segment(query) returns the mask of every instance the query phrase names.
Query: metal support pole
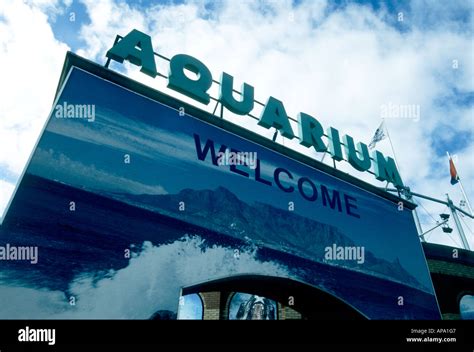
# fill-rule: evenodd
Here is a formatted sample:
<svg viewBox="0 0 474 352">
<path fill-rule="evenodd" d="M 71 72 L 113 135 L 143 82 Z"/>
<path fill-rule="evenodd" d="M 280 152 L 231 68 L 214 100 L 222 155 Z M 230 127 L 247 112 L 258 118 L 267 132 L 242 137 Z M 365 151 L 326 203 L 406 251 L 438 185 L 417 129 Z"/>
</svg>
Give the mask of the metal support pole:
<svg viewBox="0 0 474 352">
<path fill-rule="evenodd" d="M 459 173 L 456 168 L 456 172 L 458 177 L 458 182 L 464 199 L 471 215 L 474 215 L 472 208 L 466 193 L 463 186 Z M 451 162 L 452 159 L 451 156 L 448 151 L 447 154 L 448 158 Z M 454 166 L 454 161 L 453 164 Z"/>
<path fill-rule="evenodd" d="M 420 237 L 422 242 L 426 242 L 425 236 L 424 238 L 425 233 L 422 232 L 422 230 L 420 222 L 418 215 L 416 211 L 413 211 L 413 218 L 414 216 L 416 226 L 419 236 Z"/>
<path fill-rule="evenodd" d="M 413 192 L 410 192 L 411 195 L 414 196 L 425 199 L 442 204 L 448 206 L 448 202 L 434 198 L 417 193 Z M 452 204 L 453 208 L 455 209 L 459 212 L 472 219 L 474 219 L 474 215 L 469 214 L 469 213 L 462 209 Z M 397 191 L 399 190 L 390 188 L 386 191 L 393 192 L 399 192 Z M 380 189 L 384 189 L 383 187 L 379 187 Z"/>
<path fill-rule="evenodd" d="M 474 215 L 471 205 L 464 189 L 463 184 L 462 185 L 461 179 L 459 179 L 459 183 L 460 187 L 462 193 L 467 206 L 472 216 L 473 215 Z"/>
<path fill-rule="evenodd" d="M 441 226 L 443 226 L 443 225 L 448 223 L 448 219 L 444 220 L 443 222 L 439 223 L 434 227 L 429 230 L 424 232 L 423 235 L 423 236 L 437 228 Z"/>
<path fill-rule="evenodd" d="M 464 249 L 469 250 L 470 250 L 469 244 L 464 233 L 463 229 L 457 214 L 456 209 L 448 194 L 446 194 L 448 203 L 448 206 L 450 209 L 455 223 L 460 237 L 463 245 Z"/>
<path fill-rule="evenodd" d="M 426 242 L 424 235 L 419 218 L 416 209 L 414 209 L 413 214 L 417 231 L 419 236 L 420 237 L 422 242 Z M 409 187 L 404 187 L 403 192 L 403 193 L 405 197 L 408 201 L 412 201 L 413 197 L 411 191 Z"/>
</svg>

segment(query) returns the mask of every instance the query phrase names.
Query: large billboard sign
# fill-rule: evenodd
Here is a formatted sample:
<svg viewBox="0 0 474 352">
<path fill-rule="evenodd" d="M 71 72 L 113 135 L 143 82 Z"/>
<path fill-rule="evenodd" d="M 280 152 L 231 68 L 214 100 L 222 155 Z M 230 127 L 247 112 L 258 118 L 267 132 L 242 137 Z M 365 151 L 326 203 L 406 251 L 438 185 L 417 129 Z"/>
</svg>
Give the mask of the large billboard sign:
<svg viewBox="0 0 474 352">
<path fill-rule="evenodd" d="M 47 124 L 29 163 L 0 229 L 0 246 L 36 248 L 37 257 L 34 263 L 18 256 L 0 262 L 0 297 L 9 304 L 0 306 L 0 318 L 148 318 L 158 311 L 177 312 L 181 289 L 190 285 L 243 274 L 251 274 L 290 279 L 332 294 L 370 319 L 439 319 L 439 312 L 426 262 L 420 244 L 410 208 L 303 163 L 201 119 L 188 108 L 186 113 L 167 104 L 174 98 L 159 101 L 105 79 L 116 74 L 104 68 L 102 77 L 72 65 L 63 83 Z"/>
</svg>

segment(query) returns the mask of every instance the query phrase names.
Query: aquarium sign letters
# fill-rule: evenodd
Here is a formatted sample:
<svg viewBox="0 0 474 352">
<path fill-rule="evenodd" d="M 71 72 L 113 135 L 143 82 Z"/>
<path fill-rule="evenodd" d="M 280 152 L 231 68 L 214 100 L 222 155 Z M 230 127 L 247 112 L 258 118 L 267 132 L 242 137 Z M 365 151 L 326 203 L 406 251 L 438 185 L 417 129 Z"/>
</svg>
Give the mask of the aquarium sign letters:
<svg viewBox="0 0 474 352">
<path fill-rule="evenodd" d="M 318 120 L 312 116 L 302 112 L 298 114 L 298 129 L 296 133 L 290 124 L 283 102 L 271 96 L 267 100 L 257 124 L 267 129 L 276 128 L 285 138 L 292 139 L 298 136 L 300 144 L 308 148 L 312 147 L 318 152 L 328 152 L 335 161 L 345 160 L 354 168 L 359 171 L 367 171 L 372 168 L 377 180 L 392 182 L 396 187 L 404 186 L 393 158 L 384 156 L 380 151 L 374 150 L 370 155 L 367 145 L 361 142 L 355 143 L 354 139 L 348 134 L 341 137 L 337 129 L 329 127 L 325 130 Z M 169 73 L 167 87 L 187 96 L 205 105 L 210 104 L 210 96 L 208 92 L 213 82 L 212 74 L 205 64 L 190 55 L 178 54 L 171 58 L 169 65 Z M 121 63 L 126 60 L 135 65 L 140 66 L 142 72 L 152 77 L 156 77 L 158 73 L 156 66 L 151 37 L 146 34 L 134 29 L 115 44 L 106 54 L 108 58 Z M 219 101 L 227 110 L 239 115 L 248 115 L 254 108 L 254 87 L 246 83 L 242 84 L 241 97 L 238 101 L 233 95 L 233 75 L 223 72 L 220 79 L 220 88 Z M 190 78 L 185 74 L 185 70 L 190 71 L 196 75 L 195 79 Z M 323 142 L 323 136 L 327 136 L 327 142 Z"/>
</svg>

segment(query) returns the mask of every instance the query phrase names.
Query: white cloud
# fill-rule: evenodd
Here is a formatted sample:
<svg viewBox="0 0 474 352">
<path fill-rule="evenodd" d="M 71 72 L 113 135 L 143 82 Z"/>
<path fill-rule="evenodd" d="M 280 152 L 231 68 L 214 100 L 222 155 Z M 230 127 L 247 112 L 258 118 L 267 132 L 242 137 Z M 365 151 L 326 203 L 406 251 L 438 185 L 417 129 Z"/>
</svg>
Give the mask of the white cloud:
<svg viewBox="0 0 474 352">
<path fill-rule="evenodd" d="M 55 20 L 57 15 L 63 14 L 65 9 L 73 4 L 73 0 L 23 0 L 23 3 L 31 7 L 39 10 L 43 13 L 47 15 L 50 20 Z"/>
<path fill-rule="evenodd" d="M 0 94 L 2 101 L 0 108 L 0 164 L 5 166 L 8 172 L 19 177 L 37 139 L 51 107 L 65 54 L 68 49 L 67 45 L 56 40 L 48 22 L 48 16 L 42 11 L 60 6 L 60 1 L 33 1 L 27 2 L 6 0 L 0 2 L 0 75 L 1 79 Z M 1 192 L 3 198 L 13 191 L 12 187 L 2 185 Z"/>
<path fill-rule="evenodd" d="M 78 55 L 84 55 L 90 57 L 100 57 L 102 60 L 105 56 L 105 52 L 110 48 L 110 44 L 114 42 L 116 36 L 122 28 L 135 28 L 143 31 L 147 31 L 146 17 L 145 13 L 139 11 L 132 8 L 124 2 L 116 2 L 112 0 L 104 0 L 100 1 L 88 0 L 82 2 L 87 6 L 89 15 L 91 22 L 89 25 L 82 27 L 80 35 L 87 40 L 88 47 L 78 51 Z"/>
</svg>

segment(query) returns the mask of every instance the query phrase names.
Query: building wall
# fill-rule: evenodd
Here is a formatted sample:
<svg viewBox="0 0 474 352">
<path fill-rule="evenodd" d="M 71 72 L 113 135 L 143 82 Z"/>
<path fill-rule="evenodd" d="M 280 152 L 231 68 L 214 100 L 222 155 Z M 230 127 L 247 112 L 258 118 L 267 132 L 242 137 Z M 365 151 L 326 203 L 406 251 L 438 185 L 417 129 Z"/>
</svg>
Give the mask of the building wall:
<svg viewBox="0 0 474 352">
<path fill-rule="evenodd" d="M 447 320 L 456 319 L 460 319 L 460 300 L 465 295 L 474 295 L 474 252 L 452 247 L 428 243 L 423 243 L 423 247 L 427 261 L 442 316 L 442 318 Z"/>
<path fill-rule="evenodd" d="M 279 303 L 278 304 L 278 319 L 281 320 L 294 320 L 299 319 L 297 320 L 303 319 L 301 314 L 295 310 L 288 306 L 285 306 Z"/>
<path fill-rule="evenodd" d="M 203 315 L 204 320 L 220 320 L 220 304 L 221 292 L 204 292 L 199 294 L 203 301 L 204 308 Z"/>
</svg>

